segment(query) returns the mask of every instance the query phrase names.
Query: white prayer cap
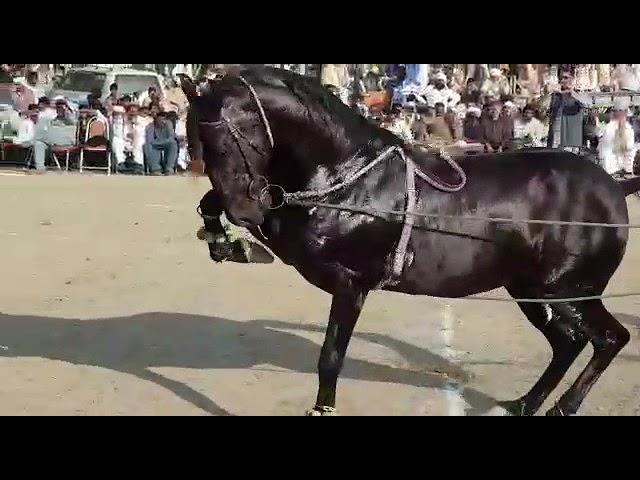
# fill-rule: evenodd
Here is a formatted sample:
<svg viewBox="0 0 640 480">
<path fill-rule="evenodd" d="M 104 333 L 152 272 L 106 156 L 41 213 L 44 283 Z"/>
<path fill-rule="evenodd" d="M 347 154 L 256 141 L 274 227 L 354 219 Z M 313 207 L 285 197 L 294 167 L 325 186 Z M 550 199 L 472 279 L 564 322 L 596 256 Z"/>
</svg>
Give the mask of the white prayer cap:
<svg viewBox="0 0 640 480">
<path fill-rule="evenodd" d="M 470 114 L 479 117 L 481 116 L 481 109 L 475 106 L 469 106 L 467 109 L 467 114 Z"/>
<path fill-rule="evenodd" d="M 446 74 L 441 71 L 435 75 L 435 79 L 438 80 L 446 81 L 447 79 Z"/>
</svg>

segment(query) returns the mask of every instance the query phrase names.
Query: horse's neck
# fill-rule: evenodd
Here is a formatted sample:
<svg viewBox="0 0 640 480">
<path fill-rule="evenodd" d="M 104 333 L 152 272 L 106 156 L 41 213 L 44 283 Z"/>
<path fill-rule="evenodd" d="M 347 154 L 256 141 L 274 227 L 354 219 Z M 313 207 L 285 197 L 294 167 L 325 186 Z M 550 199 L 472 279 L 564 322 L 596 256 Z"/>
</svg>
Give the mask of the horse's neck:
<svg viewBox="0 0 640 480">
<path fill-rule="evenodd" d="M 272 173 L 274 177 L 271 180 L 290 190 L 303 190 L 309 187 L 310 182 L 316 183 L 327 171 L 339 173 L 362 161 L 362 157 L 359 153 L 373 149 L 382 149 L 385 145 L 385 141 L 377 136 L 374 128 L 360 127 L 359 129 L 335 124 L 331 129 L 322 127 L 310 121 L 303 121 L 297 120 L 289 122 L 282 122 L 279 128 L 274 126 L 275 150 L 276 154 L 272 161 Z M 297 125 L 293 129 L 290 125 Z"/>
</svg>

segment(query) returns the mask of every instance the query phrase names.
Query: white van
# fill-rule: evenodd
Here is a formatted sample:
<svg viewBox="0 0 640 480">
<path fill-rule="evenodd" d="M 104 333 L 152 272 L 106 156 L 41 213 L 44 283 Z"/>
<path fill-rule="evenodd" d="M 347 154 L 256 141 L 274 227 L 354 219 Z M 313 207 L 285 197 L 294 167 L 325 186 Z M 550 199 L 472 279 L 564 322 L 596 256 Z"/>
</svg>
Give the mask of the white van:
<svg viewBox="0 0 640 480">
<path fill-rule="evenodd" d="M 90 93 L 100 93 L 100 100 L 103 101 L 109 94 L 109 88 L 112 83 L 118 84 L 120 96 L 129 95 L 133 97 L 138 97 L 150 87 L 155 87 L 163 99 L 165 95 L 163 78 L 159 75 L 149 71 L 128 69 L 112 69 L 101 67 L 84 67 L 71 69 L 58 81 L 49 94 L 50 98 L 61 95 L 83 108 L 88 102 L 87 98 Z"/>
</svg>

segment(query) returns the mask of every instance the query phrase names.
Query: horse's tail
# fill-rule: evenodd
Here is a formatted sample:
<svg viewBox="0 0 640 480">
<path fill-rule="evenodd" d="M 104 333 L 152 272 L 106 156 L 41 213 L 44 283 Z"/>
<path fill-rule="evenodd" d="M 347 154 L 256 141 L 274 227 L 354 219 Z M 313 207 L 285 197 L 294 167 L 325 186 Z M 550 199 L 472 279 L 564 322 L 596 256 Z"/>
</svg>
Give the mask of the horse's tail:
<svg viewBox="0 0 640 480">
<path fill-rule="evenodd" d="M 636 177 L 628 179 L 621 180 L 618 182 L 622 188 L 625 196 L 627 196 L 640 191 L 640 176 L 636 176 Z"/>
</svg>

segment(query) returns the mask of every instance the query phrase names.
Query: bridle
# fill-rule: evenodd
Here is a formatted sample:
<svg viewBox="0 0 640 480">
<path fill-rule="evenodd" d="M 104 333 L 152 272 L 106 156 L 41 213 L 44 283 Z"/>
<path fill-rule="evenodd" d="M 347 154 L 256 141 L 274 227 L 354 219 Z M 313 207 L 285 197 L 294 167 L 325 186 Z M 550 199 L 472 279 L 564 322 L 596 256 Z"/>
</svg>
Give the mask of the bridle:
<svg viewBox="0 0 640 480">
<path fill-rule="evenodd" d="M 200 124 L 210 126 L 214 128 L 226 127 L 233 138 L 243 159 L 245 167 L 250 178 L 250 182 L 247 188 L 247 196 L 252 200 L 261 201 L 268 192 L 270 185 L 267 179 L 262 175 L 257 174 L 254 167 L 248 159 L 242 147 L 241 139 L 243 140 L 253 149 L 262 156 L 268 155 L 239 129 L 235 123 L 225 116 L 223 114 L 221 120 L 213 122 L 203 121 L 199 121 Z M 250 95 L 258 110 L 259 116 L 264 127 L 265 131 L 271 150 L 273 150 L 275 146 L 272 130 L 261 101 L 254 88 L 243 76 L 237 76 L 238 80 L 246 87 Z M 254 194 L 254 186 L 261 181 L 264 183 L 264 187 L 260 189 L 258 194 Z"/>
</svg>

